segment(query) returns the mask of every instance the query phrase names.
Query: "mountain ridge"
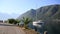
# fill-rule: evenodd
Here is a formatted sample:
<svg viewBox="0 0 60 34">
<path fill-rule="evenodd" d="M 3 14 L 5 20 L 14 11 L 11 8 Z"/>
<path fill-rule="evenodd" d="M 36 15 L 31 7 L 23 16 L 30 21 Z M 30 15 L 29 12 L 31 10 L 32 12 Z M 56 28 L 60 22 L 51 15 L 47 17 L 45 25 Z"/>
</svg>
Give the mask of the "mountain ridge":
<svg viewBox="0 0 60 34">
<path fill-rule="evenodd" d="M 17 18 L 17 19 L 21 20 L 20 19 L 24 17 L 28 17 L 32 19 L 34 20 L 32 21 L 41 20 L 45 20 L 49 18 L 55 18 L 51 16 L 55 15 L 57 13 L 60 13 L 60 5 L 56 4 L 54 5 L 50 5 L 42 7 L 41 7 L 37 9 L 30 10 L 25 13 Z M 59 17 L 57 17 L 57 18 L 58 18 Z M 56 17 L 56 16 L 55 16 L 55 17 Z"/>
</svg>

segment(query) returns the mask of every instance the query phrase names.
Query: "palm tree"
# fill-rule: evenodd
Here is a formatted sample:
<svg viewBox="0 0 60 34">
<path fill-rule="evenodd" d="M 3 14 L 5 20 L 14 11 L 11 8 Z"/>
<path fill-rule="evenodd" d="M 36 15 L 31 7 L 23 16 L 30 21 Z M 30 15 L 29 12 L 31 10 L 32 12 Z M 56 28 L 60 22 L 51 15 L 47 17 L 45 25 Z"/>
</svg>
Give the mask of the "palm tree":
<svg viewBox="0 0 60 34">
<path fill-rule="evenodd" d="M 19 24 L 21 21 L 22 20 L 15 20 L 19 27 Z"/>
<path fill-rule="evenodd" d="M 28 27 L 27 28 L 28 23 L 31 23 L 33 21 L 29 18 L 24 18 L 24 16 L 22 21 L 24 22 L 24 26 L 26 30 Z"/>
</svg>

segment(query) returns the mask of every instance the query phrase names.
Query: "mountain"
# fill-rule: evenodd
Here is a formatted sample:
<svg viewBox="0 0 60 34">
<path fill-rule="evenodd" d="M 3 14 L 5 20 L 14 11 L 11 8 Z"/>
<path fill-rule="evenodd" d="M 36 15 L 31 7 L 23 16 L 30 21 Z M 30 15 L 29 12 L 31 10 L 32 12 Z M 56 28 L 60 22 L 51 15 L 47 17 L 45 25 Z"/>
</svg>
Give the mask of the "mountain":
<svg viewBox="0 0 60 34">
<path fill-rule="evenodd" d="M 6 20 L 8 17 L 12 17 L 9 15 L 4 13 L 0 13 L 0 20 Z"/>
<path fill-rule="evenodd" d="M 34 20 L 32 21 L 41 20 L 46 20 L 51 18 L 54 19 L 60 19 L 60 15 L 59 17 L 60 13 L 60 5 L 51 5 L 47 6 L 44 6 L 37 9 L 36 10 L 32 9 L 21 15 L 16 19 L 20 19 L 18 20 L 22 19 L 24 17 L 28 17 L 32 19 Z"/>
<path fill-rule="evenodd" d="M 41 7 L 41 8 L 37 10 L 37 19 L 40 20 L 45 20 L 51 18 L 55 18 L 55 17 L 59 18 L 55 15 L 60 14 L 60 5 L 51 5 L 49 6 Z"/>
<path fill-rule="evenodd" d="M 32 9 L 26 12 L 27 12 L 19 16 L 17 19 L 19 19 L 19 20 L 22 19 L 24 17 L 26 18 L 26 17 L 28 17 L 34 20 L 33 21 L 36 21 L 36 20 L 43 20 L 44 21 L 44 25 L 42 29 L 39 28 L 37 27 L 36 28 L 38 28 L 38 30 L 37 31 L 41 31 L 42 30 L 42 31 L 47 31 L 48 32 L 48 34 L 57 34 L 58 33 L 59 34 L 60 33 L 60 5 L 49 5 L 49 6 L 44 6 L 37 9 L 36 10 Z M 34 27 L 30 24 L 31 27 Z M 42 29 L 43 29 L 43 30 Z M 41 32 L 40 33 L 41 33 Z"/>
<path fill-rule="evenodd" d="M 36 10 L 32 9 L 28 11 L 17 18 L 18 19 L 20 20 L 21 19 L 24 17 L 26 17 L 35 19 L 36 14 L 35 16 L 36 12 Z M 35 18 L 33 18 L 33 17 L 34 17 Z"/>
<path fill-rule="evenodd" d="M 15 18 L 19 15 L 17 14 L 13 14 L 1 13 L 0 11 L 0 20 L 6 20 L 11 18 Z"/>
</svg>

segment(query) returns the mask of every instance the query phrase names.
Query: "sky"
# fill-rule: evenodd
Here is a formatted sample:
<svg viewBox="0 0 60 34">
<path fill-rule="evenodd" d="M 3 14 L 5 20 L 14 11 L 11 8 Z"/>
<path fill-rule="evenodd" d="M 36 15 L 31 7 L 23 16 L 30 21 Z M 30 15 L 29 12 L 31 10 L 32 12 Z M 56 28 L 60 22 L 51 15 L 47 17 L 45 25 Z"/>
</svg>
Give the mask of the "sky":
<svg viewBox="0 0 60 34">
<path fill-rule="evenodd" d="M 31 9 L 36 9 L 42 6 L 44 6 L 56 4 L 60 4 L 60 0 L 0 0 L 0 20 L 5 20 L 9 18 L 15 18 L 15 19 L 21 15 L 22 14 Z"/>
</svg>

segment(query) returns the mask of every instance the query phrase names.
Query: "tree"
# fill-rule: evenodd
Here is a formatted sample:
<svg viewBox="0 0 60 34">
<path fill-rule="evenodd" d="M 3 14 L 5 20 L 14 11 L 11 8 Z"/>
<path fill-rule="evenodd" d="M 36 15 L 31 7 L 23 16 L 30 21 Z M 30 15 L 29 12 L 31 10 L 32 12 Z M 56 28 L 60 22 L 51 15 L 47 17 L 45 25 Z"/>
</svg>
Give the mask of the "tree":
<svg viewBox="0 0 60 34">
<path fill-rule="evenodd" d="M 60 21 L 55 20 L 51 19 L 50 21 L 50 18 L 48 22 L 48 19 L 46 23 L 48 23 L 46 25 L 46 29 L 48 33 L 49 34 L 60 34 Z"/>
<path fill-rule="evenodd" d="M 32 22 L 32 20 L 28 18 L 24 18 L 24 16 L 22 21 L 24 22 L 24 26 L 26 30 L 27 28 L 28 23 Z"/>
<path fill-rule="evenodd" d="M 20 23 L 20 20 L 12 19 L 8 19 L 8 22 L 11 24 L 15 24 Z"/>
<path fill-rule="evenodd" d="M 19 27 L 19 24 L 21 21 L 22 20 L 15 20 Z"/>
<path fill-rule="evenodd" d="M 15 22 L 15 19 L 8 19 L 8 21 L 11 25 L 12 24 Z"/>
</svg>

